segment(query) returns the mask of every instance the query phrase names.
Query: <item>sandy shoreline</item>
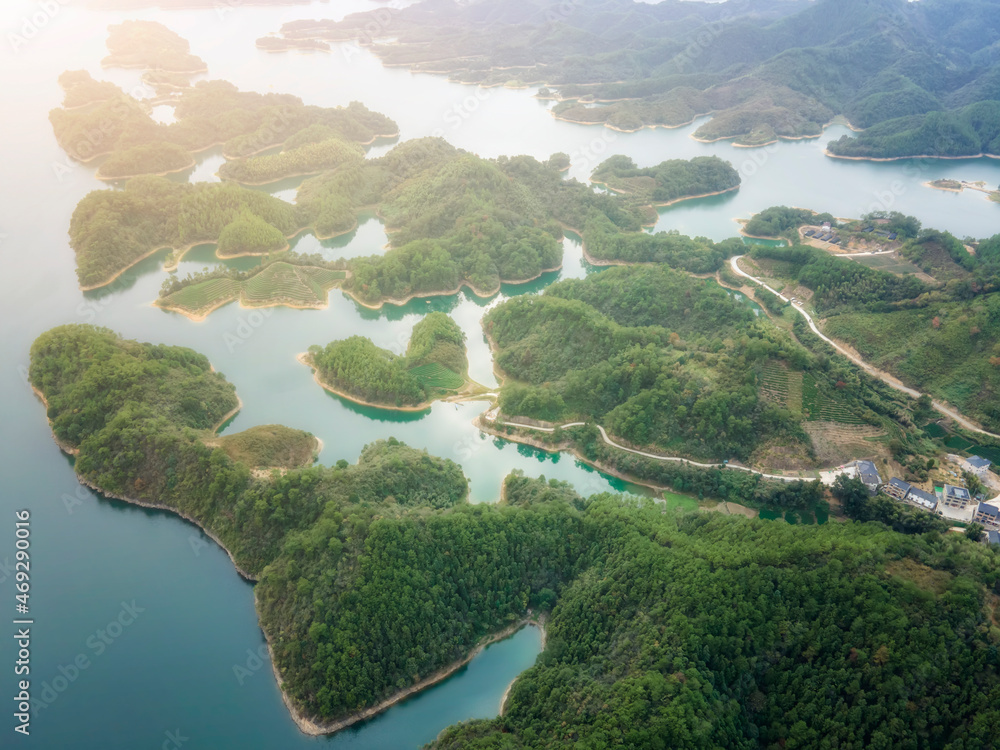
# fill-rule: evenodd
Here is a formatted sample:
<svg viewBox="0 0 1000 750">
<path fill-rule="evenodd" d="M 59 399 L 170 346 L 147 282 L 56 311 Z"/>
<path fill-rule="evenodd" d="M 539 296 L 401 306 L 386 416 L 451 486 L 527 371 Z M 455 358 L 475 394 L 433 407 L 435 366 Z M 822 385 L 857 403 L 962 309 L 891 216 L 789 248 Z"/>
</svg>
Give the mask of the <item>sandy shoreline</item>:
<svg viewBox="0 0 1000 750">
<path fill-rule="evenodd" d="M 870 157 L 838 155 L 831 152 L 827 149 L 823 150 L 824 155 L 831 158 L 847 160 L 879 162 L 888 162 L 912 159 L 958 160 L 985 158 L 1000 159 L 1000 155 L 996 155 L 987 153 L 980 153 L 975 155 L 955 156 L 925 155 L 927 154 L 890 157 Z"/>
</svg>

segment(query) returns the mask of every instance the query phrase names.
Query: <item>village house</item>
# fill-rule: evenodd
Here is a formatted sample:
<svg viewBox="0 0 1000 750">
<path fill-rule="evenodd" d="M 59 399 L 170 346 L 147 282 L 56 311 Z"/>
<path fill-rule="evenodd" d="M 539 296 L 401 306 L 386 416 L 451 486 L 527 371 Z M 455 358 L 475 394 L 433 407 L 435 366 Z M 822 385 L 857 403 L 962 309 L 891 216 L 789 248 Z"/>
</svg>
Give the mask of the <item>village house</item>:
<svg viewBox="0 0 1000 750">
<path fill-rule="evenodd" d="M 989 460 L 975 455 L 963 460 L 964 468 L 971 473 L 981 478 L 984 477 L 992 462 Z"/>
<path fill-rule="evenodd" d="M 942 492 L 941 499 L 942 505 L 952 508 L 961 509 L 965 509 L 971 500 L 970 493 L 966 488 L 945 484 Z"/>
<path fill-rule="evenodd" d="M 939 503 L 935 494 L 915 487 L 911 487 L 909 494 L 906 499 L 911 502 L 928 510 L 934 510 Z"/>
<path fill-rule="evenodd" d="M 892 477 L 887 484 L 882 487 L 883 491 L 890 496 L 900 500 L 904 500 L 913 488 L 910 484 L 896 477 Z"/>
<path fill-rule="evenodd" d="M 873 462 L 865 460 L 860 460 L 855 463 L 857 471 L 857 476 L 867 488 L 870 495 L 875 495 L 882 483 L 881 478 Z"/>
<path fill-rule="evenodd" d="M 1000 529 L 1000 507 L 986 503 L 979 503 L 976 510 L 974 517 L 975 522 L 982 524 L 986 528 Z"/>
</svg>

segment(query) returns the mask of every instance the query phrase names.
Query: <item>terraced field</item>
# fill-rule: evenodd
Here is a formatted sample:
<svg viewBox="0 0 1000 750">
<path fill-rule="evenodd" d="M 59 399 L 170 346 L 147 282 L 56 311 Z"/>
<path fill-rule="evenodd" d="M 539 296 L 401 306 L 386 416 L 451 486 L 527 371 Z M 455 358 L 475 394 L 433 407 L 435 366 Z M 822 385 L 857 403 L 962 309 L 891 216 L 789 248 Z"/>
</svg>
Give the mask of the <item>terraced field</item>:
<svg viewBox="0 0 1000 750">
<path fill-rule="evenodd" d="M 826 421 L 852 425 L 864 425 L 864 421 L 854 414 L 845 404 L 827 396 L 820 391 L 813 376 L 808 373 L 803 373 L 802 392 L 802 406 L 807 415 L 808 421 Z"/>
<path fill-rule="evenodd" d="M 170 304 L 174 306 L 184 307 L 194 310 L 201 310 L 215 306 L 236 298 L 241 288 L 240 282 L 227 278 L 218 278 L 185 287 L 169 296 Z"/>
<path fill-rule="evenodd" d="M 319 308 L 326 306 L 329 290 L 346 276 L 345 272 L 313 266 L 301 266 L 283 262 L 276 262 L 266 266 L 251 278 L 240 281 L 228 278 L 216 278 L 189 285 L 156 301 L 158 306 L 180 312 L 193 318 L 200 319 L 218 307 L 238 298 L 247 307 L 263 307 L 279 305 Z"/>
<path fill-rule="evenodd" d="M 803 373 L 791 371 L 783 361 L 768 361 L 762 370 L 760 390 L 763 396 L 774 403 L 779 403 L 794 413 L 801 413 L 803 406 Z"/>
<path fill-rule="evenodd" d="M 424 387 L 448 390 L 458 390 L 465 382 L 465 378 L 437 363 L 428 363 L 409 370 Z"/>
</svg>

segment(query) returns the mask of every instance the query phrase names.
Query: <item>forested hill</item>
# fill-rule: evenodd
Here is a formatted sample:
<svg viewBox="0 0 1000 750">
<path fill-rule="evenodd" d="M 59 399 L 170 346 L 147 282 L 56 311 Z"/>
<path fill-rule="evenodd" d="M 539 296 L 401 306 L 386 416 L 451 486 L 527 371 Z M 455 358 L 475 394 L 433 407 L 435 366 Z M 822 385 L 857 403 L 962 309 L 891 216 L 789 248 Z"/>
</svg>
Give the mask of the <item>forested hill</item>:
<svg viewBox="0 0 1000 750">
<path fill-rule="evenodd" d="M 976 114 L 967 107 L 980 102 L 1000 100 L 997 41 L 1000 30 L 1000 10 L 995 0 L 843 0 L 692 3 L 673 0 L 652 5 L 624 0 L 587 0 L 577 3 L 505 1 L 465 4 L 427 0 L 391 15 L 392 43 L 375 44 L 375 52 L 387 63 L 448 73 L 455 80 L 492 85 L 514 82 L 544 84 L 542 94 L 562 99 L 554 111 L 562 119 L 629 130 L 656 125 L 677 126 L 704 114 L 715 114 L 695 135 L 704 139 L 733 138 L 743 145 L 759 145 L 781 137 L 819 136 L 825 123 L 840 114 L 862 129 L 890 121 L 874 140 L 853 147 L 839 143 L 831 151 L 859 155 L 952 155 L 995 152 L 997 134 L 977 130 Z M 281 29 L 285 40 L 369 40 L 373 15 L 361 12 L 339 21 L 291 21 Z M 585 107 L 590 100 L 612 101 L 606 107 Z M 932 148 L 937 135 L 954 142 Z"/>
<path fill-rule="evenodd" d="M 496 347 L 496 366 L 509 376 L 501 388 L 499 402 L 503 414 L 558 422 L 593 421 L 626 443 L 665 455 L 684 455 L 715 461 L 733 458 L 766 464 L 770 450 L 778 450 L 786 466 L 815 467 L 814 447 L 803 427 L 807 420 L 830 418 L 836 410 L 841 420 L 897 428 L 908 423 L 906 407 L 875 393 L 872 385 L 808 352 L 792 338 L 711 281 L 698 279 L 656 265 L 614 268 L 583 279 L 554 283 L 541 296 L 513 298 L 487 312 L 483 327 Z M 804 379 L 823 393 L 811 406 L 800 400 L 768 395 L 765 382 L 776 367 L 782 378 Z"/>
<path fill-rule="evenodd" d="M 59 439 L 79 449 L 75 471 L 100 490 L 166 506 L 188 515 L 221 538 L 247 572 L 260 577 L 256 590 L 261 621 L 290 701 L 302 714 L 321 722 L 349 717 L 465 656 L 482 637 L 549 610 L 547 647 L 536 665 L 516 681 L 502 718 L 449 729 L 437 743 L 444 748 L 621 747 L 749 748 L 816 747 L 829 740 L 844 748 L 988 747 L 999 720 L 997 611 L 1000 571 L 994 551 L 957 535 L 898 535 L 880 525 L 851 523 L 804 527 L 697 512 L 677 516 L 651 501 L 612 495 L 578 498 L 569 486 L 513 476 L 506 482 L 505 503 L 469 505 L 466 480 L 458 466 L 388 439 L 364 448 L 357 463 L 293 470 L 280 477 L 253 479 L 248 467 L 200 440 L 236 401 L 232 387 L 193 350 L 126 341 L 103 329 L 68 325 L 43 334 L 32 347 L 31 382 L 49 401 L 48 415 Z"/>
<path fill-rule="evenodd" d="M 524 156 L 484 159 L 456 148 L 436 137 L 403 142 L 381 157 L 369 160 L 343 144 L 333 149 L 334 167 L 301 183 L 294 204 L 232 183 L 186 184 L 146 175 L 130 179 L 123 190 L 92 191 L 79 202 L 70 224 L 70 241 L 76 253 L 78 279 L 87 289 L 104 285 L 125 269 L 158 248 L 169 247 L 182 251 L 195 242 L 217 243 L 219 255 L 263 254 L 288 248 L 285 239 L 307 227 L 323 238 L 354 229 L 359 211 L 376 209 L 392 231 L 391 248 L 383 254 L 350 259 L 344 289 L 364 303 L 376 305 L 417 295 L 451 293 L 466 284 L 485 295 L 497 292 L 501 282 L 527 281 L 561 265 L 563 226 L 579 228 L 592 258 L 613 260 L 661 262 L 698 273 L 712 272 L 744 247 L 735 239 L 716 244 L 707 239 L 682 237 L 675 232 L 648 233 L 640 231 L 650 212 L 651 194 L 619 195 L 597 194 L 584 182 L 563 179 L 564 153 L 543 162 Z M 692 196 L 706 184 L 731 184 L 736 173 L 728 163 L 714 158 L 708 166 L 655 168 L 657 179 L 674 195 Z M 283 158 L 302 154 L 302 149 L 331 143 L 326 139 L 310 145 L 309 139 L 327 135 L 324 128 L 307 128 L 292 139 L 293 147 L 275 157 L 281 163 L 247 165 L 239 174 L 268 175 L 290 166 Z"/>
</svg>

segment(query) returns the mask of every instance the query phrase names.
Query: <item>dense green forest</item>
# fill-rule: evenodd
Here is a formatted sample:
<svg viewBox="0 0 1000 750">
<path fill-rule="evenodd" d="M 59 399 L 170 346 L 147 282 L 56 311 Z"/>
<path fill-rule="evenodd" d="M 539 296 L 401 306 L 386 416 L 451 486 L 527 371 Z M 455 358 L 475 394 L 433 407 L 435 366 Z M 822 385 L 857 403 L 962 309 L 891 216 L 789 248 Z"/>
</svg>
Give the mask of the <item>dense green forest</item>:
<svg viewBox="0 0 1000 750">
<path fill-rule="evenodd" d="M 157 21 L 126 20 L 119 24 L 109 26 L 107 44 L 109 55 L 102 60 L 102 67 L 144 68 L 155 70 L 193 74 L 207 71 L 207 66 L 201 58 L 191 54 L 189 42 Z"/>
<path fill-rule="evenodd" d="M 468 483 L 457 466 L 389 439 L 366 446 L 356 466 L 340 460 L 334 468 L 316 467 L 290 471 L 277 480 L 255 480 L 248 465 L 233 461 L 222 447 L 208 448 L 206 442 L 215 443 L 214 427 L 239 404 L 233 386 L 211 368 L 207 358 L 189 349 L 124 340 L 106 329 L 69 324 L 40 335 L 32 348 L 30 382 L 45 396 L 54 434 L 62 443 L 80 450 L 75 465 L 78 474 L 105 492 L 163 505 L 191 516 L 221 539 L 243 569 L 255 576 L 280 553 L 282 538 L 292 530 L 310 527 L 325 513 L 343 512 L 349 523 L 363 525 L 376 513 L 386 514 L 407 506 L 446 507 L 464 500 Z M 260 436 L 254 430 L 226 437 L 229 443 L 256 450 Z M 267 445 L 267 452 L 274 455 L 295 445 Z"/>
<path fill-rule="evenodd" d="M 218 242 L 224 230 L 235 222 L 239 222 L 231 232 L 233 239 L 247 239 L 263 253 L 277 242 L 276 232 L 284 237 L 291 236 L 303 226 L 303 219 L 296 207 L 262 192 L 229 184 L 207 183 L 190 184 L 174 182 L 162 177 L 143 176 L 129 180 L 124 189 L 93 191 L 83 198 L 74 211 L 70 224 L 70 244 L 76 253 L 78 278 L 82 286 L 100 286 L 156 248 L 167 247 L 177 249 L 198 242 Z M 246 214 L 252 215 L 252 220 L 245 219 Z"/>
<path fill-rule="evenodd" d="M 817 214 L 807 209 L 791 208 L 782 206 L 768 208 L 754 215 L 743 227 L 746 234 L 757 237 L 779 237 L 806 224 L 819 225 L 829 221 L 836 228 L 838 221 L 830 214 Z M 793 239 L 798 236 L 796 232 L 792 234 Z"/>
<path fill-rule="evenodd" d="M 344 289 L 364 303 L 376 305 L 417 295 L 449 293 L 466 283 L 484 294 L 494 294 L 502 281 L 523 282 L 561 265 L 563 226 L 579 228 L 592 259 L 663 263 L 697 273 L 712 272 L 744 248 L 737 238 L 718 243 L 668 232 L 648 234 L 640 230 L 647 216 L 649 196 L 598 195 L 578 180 L 564 180 L 559 158 L 541 162 L 526 156 L 481 159 L 434 137 L 405 142 L 378 159 L 356 159 L 347 145 L 337 152 L 348 156 L 336 168 L 301 182 L 294 205 L 233 184 L 182 186 L 167 180 L 145 177 L 128 182 L 125 191 L 95 191 L 80 201 L 70 226 L 71 245 L 77 253 L 78 275 L 84 286 L 98 285 L 159 246 L 179 247 L 195 242 L 220 242 L 220 255 L 235 254 L 222 247 L 220 233 L 239 219 L 226 236 L 236 233 L 247 251 L 261 254 L 284 246 L 280 239 L 309 226 L 320 238 L 347 232 L 356 225 L 358 211 L 375 207 L 391 231 L 391 247 L 385 254 L 350 259 Z M 290 154 L 331 143 L 326 128 L 313 126 L 296 135 Z M 731 170 L 723 161 L 709 166 Z"/>
<path fill-rule="evenodd" d="M 947 155 L 998 152 L 995 107 L 1000 105 L 995 46 L 1000 26 L 994 0 L 938 0 L 918 3 L 901 0 L 782 0 L 694 4 L 677 0 L 648 4 L 622 0 L 576 2 L 569 11 L 557 0 L 526 4 L 510 0 L 487 7 L 473 4 L 456 7 L 427 0 L 392 13 L 392 42 L 369 39 L 375 12 L 350 14 L 341 21 L 296 20 L 285 23 L 280 32 L 288 42 L 364 40 L 386 64 L 447 73 L 452 80 L 485 85 L 540 84 L 546 97 L 560 99 L 553 112 L 561 119 L 631 131 L 647 126 L 679 126 L 708 113 L 714 117 L 695 131 L 697 139 L 733 138 L 741 145 L 762 145 L 783 137 L 821 136 L 824 125 L 838 114 L 870 132 L 831 144 L 831 152 L 864 156 Z"/>
<path fill-rule="evenodd" d="M 389 439 L 364 448 L 357 463 L 292 470 L 270 479 L 252 479 L 248 466 L 204 445 L 214 423 L 237 403 L 231 386 L 192 350 L 124 341 L 105 329 L 68 325 L 41 335 L 32 348 L 31 383 L 46 396 L 54 434 L 79 451 L 75 468 L 82 478 L 106 492 L 158 503 L 187 514 L 221 538 L 243 568 L 256 577 L 258 610 L 285 690 L 299 711 L 319 721 L 339 719 L 387 697 L 465 655 L 479 639 L 529 615 L 548 612 L 546 648 L 538 662 L 515 682 L 502 718 L 452 727 L 436 743 L 445 748 L 566 746 L 809 747 L 833 739 L 841 747 L 988 747 L 996 721 L 998 630 L 992 625 L 1000 574 L 994 551 L 958 535 L 896 533 L 877 522 L 802 527 L 698 512 L 676 515 L 651 501 L 605 494 L 581 499 L 566 484 L 510 476 L 500 505 L 466 503 L 467 483 L 458 467 Z"/>
<path fill-rule="evenodd" d="M 398 407 L 419 405 L 455 392 L 467 383 L 468 362 L 465 349 L 465 336 L 456 323 L 443 312 L 431 312 L 414 326 L 405 356 L 401 356 L 376 346 L 367 338 L 356 336 L 332 342 L 325 347 L 311 346 L 306 361 L 316 369 L 321 381 L 336 391 L 366 402 Z"/>
<path fill-rule="evenodd" d="M 620 155 L 611 157 L 598 166 L 590 180 L 606 185 L 610 189 L 643 197 L 655 204 L 667 204 L 690 197 L 706 195 L 731 190 L 739 186 L 741 182 L 740 176 L 730 163 L 717 157 L 697 157 L 690 160 L 676 159 L 669 160 L 652 167 L 639 169 L 630 157 Z"/>
<path fill-rule="evenodd" d="M 114 153 L 102 162 L 97 174 L 101 179 L 120 179 L 147 174 L 162 174 L 181 171 L 194 166 L 196 161 L 185 149 L 175 144 L 164 142 L 156 142 L 131 147 Z"/>
<path fill-rule="evenodd" d="M 559 422 L 593 420 L 633 446 L 648 446 L 667 455 L 681 454 L 702 458 L 751 460 L 769 445 L 781 445 L 807 465 L 813 460 L 811 443 L 802 426 L 803 420 L 830 419 L 882 425 L 885 419 L 907 423 L 906 407 L 875 392 L 871 384 L 824 358 L 814 356 L 712 281 L 695 279 L 662 266 L 615 267 L 600 274 L 554 284 L 541 296 L 512 298 L 490 311 L 484 319 L 484 329 L 497 348 L 495 362 L 507 377 L 500 390 L 501 413 Z M 764 395 L 764 381 L 779 367 L 781 379 L 805 378 L 829 398 L 829 412 L 814 401 L 810 404 Z"/>
<path fill-rule="evenodd" d="M 983 154 L 1000 155 L 1000 100 L 976 102 L 952 112 L 934 111 L 924 114 L 917 114 L 879 122 L 856 136 L 844 136 L 828 145 L 829 152 L 837 156 L 869 158 L 899 158 L 917 155 L 935 157 L 976 156 Z M 999 87 L 993 97 L 1000 97 Z"/>
<path fill-rule="evenodd" d="M 223 164 L 219 171 L 220 177 L 246 184 L 265 184 L 296 175 L 319 173 L 359 161 L 364 158 L 364 150 L 356 144 L 348 143 L 335 136 L 318 142 L 312 142 L 289 144 L 279 153 L 228 161 Z M 325 126 L 311 126 L 305 130 L 315 128 L 329 129 Z"/>
</svg>

